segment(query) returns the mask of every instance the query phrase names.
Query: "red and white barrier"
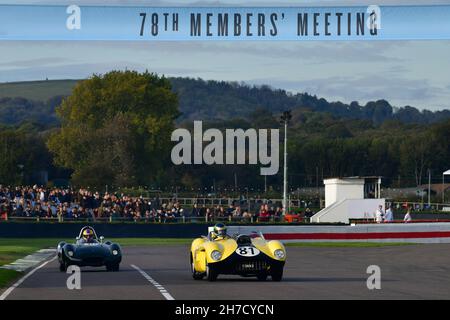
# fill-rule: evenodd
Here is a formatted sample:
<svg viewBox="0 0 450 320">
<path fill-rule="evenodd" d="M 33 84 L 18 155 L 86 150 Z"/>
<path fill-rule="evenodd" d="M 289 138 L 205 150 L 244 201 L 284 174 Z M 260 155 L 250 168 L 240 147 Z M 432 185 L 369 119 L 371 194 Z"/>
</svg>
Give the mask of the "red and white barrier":
<svg viewBox="0 0 450 320">
<path fill-rule="evenodd" d="M 229 226 L 229 234 L 240 233 L 248 234 L 254 231 L 262 232 L 267 240 L 272 239 L 280 240 L 284 242 L 388 242 L 423 243 L 450 243 L 450 223 L 415 223 L 413 224 L 362 224 L 339 226 L 329 226 L 311 225 L 303 226 L 299 225 L 285 226 L 265 226 L 261 225 L 257 226 Z"/>
</svg>

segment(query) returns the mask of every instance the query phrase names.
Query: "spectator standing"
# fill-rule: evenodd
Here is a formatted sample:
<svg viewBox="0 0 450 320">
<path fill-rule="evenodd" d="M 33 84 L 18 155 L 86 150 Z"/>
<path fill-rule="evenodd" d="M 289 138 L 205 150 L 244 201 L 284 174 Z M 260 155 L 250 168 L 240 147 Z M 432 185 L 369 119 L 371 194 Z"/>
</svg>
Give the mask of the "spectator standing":
<svg viewBox="0 0 450 320">
<path fill-rule="evenodd" d="M 267 205 L 261 205 L 260 210 L 259 212 L 257 221 L 260 222 L 264 222 L 269 221 L 269 214 L 267 209 Z"/>
<path fill-rule="evenodd" d="M 198 216 L 202 217 L 205 217 L 206 215 L 206 207 L 204 203 L 200 209 L 200 215 Z"/>
<path fill-rule="evenodd" d="M 276 209 L 275 214 L 276 215 L 274 215 L 276 219 L 280 219 L 283 214 L 283 212 L 282 208 L 278 206 Z"/>
<path fill-rule="evenodd" d="M 212 210 L 210 208 L 206 208 L 205 213 L 205 217 L 207 220 L 208 221 L 212 221 L 214 217 Z"/>
<path fill-rule="evenodd" d="M 376 212 L 375 215 L 375 219 L 376 223 L 380 223 L 383 222 L 384 212 L 383 214 L 383 209 L 382 205 L 379 205 L 379 207 Z"/>
<path fill-rule="evenodd" d="M 194 203 L 191 214 L 192 217 L 200 217 L 201 215 L 201 211 L 198 207 L 197 203 Z"/>
<path fill-rule="evenodd" d="M 393 222 L 394 218 L 393 216 L 393 212 L 391 206 L 389 206 L 386 211 L 385 214 L 385 222 L 389 223 L 392 222 Z"/>
<path fill-rule="evenodd" d="M 230 204 L 225 213 L 225 216 L 228 217 L 232 216 L 234 211 L 235 211 L 235 209 L 233 205 L 231 204 Z"/>
<path fill-rule="evenodd" d="M 252 216 L 252 214 L 247 210 L 245 210 L 242 215 L 242 218 L 248 222 L 251 220 Z"/>
<path fill-rule="evenodd" d="M 233 218 L 237 219 L 241 218 L 242 215 L 241 208 L 238 204 L 233 212 Z"/>
<path fill-rule="evenodd" d="M 412 221 L 411 212 L 410 208 L 408 206 L 408 208 L 403 220 L 404 220 L 405 223 L 411 222 Z"/>
</svg>

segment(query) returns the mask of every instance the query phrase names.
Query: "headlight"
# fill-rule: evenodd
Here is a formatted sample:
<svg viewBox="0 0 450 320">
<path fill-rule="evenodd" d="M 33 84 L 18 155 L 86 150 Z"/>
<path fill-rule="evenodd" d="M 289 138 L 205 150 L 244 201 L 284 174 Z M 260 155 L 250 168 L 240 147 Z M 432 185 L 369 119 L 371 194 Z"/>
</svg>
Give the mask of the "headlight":
<svg viewBox="0 0 450 320">
<path fill-rule="evenodd" d="M 67 252 L 70 257 L 71 257 L 75 254 L 74 253 L 73 251 L 69 251 Z"/>
<path fill-rule="evenodd" d="M 114 255 L 118 255 L 118 250 L 113 250 L 112 253 Z"/>
<path fill-rule="evenodd" d="M 211 257 L 212 259 L 216 261 L 220 260 L 222 256 L 222 253 L 220 251 L 214 250 L 213 252 L 212 250 Z"/>
<path fill-rule="evenodd" d="M 283 259 L 285 256 L 285 252 L 283 250 L 279 249 L 278 249 L 274 251 L 274 256 L 279 259 Z"/>
</svg>

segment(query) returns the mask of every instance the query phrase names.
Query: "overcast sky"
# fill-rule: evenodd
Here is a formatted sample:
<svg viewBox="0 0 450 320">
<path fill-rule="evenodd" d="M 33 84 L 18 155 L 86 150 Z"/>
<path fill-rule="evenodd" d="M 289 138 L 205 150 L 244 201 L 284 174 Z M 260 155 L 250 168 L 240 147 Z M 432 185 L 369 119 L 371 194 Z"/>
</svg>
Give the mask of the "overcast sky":
<svg viewBox="0 0 450 320">
<path fill-rule="evenodd" d="M 432 110 L 450 109 L 450 41 L 305 42 L 93 42 L 12 42 L 2 41 L 0 45 L 0 82 L 49 79 L 85 78 L 94 73 L 104 73 L 112 69 L 134 69 L 142 71 L 146 69 L 168 76 L 197 77 L 208 79 L 242 81 L 252 84 L 265 84 L 295 92 L 308 92 L 332 101 L 339 100 L 345 102 L 358 101 L 362 103 L 372 100 L 384 98 L 397 107 L 408 105 Z M 216 1 L 157 1 L 108 1 L 108 4 L 125 5 L 171 6 L 181 5 L 222 6 L 243 4 L 239 0 Z M 256 0 L 244 2 L 246 6 L 315 5 L 372 5 L 375 1 L 310 1 L 306 0 L 296 1 L 283 0 L 279 1 Z M 0 0 L 0 4 L 16 3 L 63 4 L 104 4 L 106 1 L 10 1 Z M 427 1 L 381 0 L 375 4 L 450 4 L 450 1 Z"/>
</svg>

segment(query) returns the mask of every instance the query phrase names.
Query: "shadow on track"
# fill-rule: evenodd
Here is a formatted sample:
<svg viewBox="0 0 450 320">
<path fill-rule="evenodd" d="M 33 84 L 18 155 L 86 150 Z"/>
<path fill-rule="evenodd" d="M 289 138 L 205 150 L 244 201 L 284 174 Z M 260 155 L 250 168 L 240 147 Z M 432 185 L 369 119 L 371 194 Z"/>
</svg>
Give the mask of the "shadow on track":
<svg viewBox="0 0 450 320">
<path fill-rule="evenodd" d="M 361 282 L 365 283 L 367 280 L 367 278 L 352 278 L 346 277 L 342 278 L 334 277 L 310 277 L 312 278 L 301 277 L 297 278 L 287 277 L 283 278 L 283 280 L 279 282 L 274 282 L 269 277 L 266 281 L 261 281 L 255 278 L 219 278 L 215 282 L 240 282 L 263 283 L 280 283 L 303 282 Z M 390 282 L 394 282 L 398 280 L 383 279 L 383 281 Z M 201 280 L 206 282 L 206 280 Z"/>
</svg>

